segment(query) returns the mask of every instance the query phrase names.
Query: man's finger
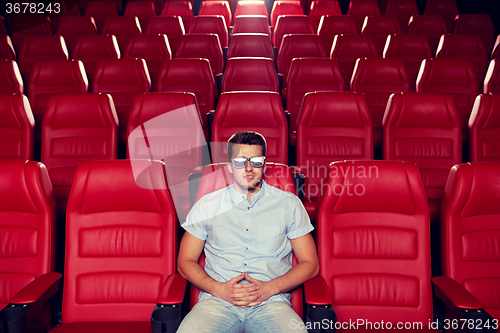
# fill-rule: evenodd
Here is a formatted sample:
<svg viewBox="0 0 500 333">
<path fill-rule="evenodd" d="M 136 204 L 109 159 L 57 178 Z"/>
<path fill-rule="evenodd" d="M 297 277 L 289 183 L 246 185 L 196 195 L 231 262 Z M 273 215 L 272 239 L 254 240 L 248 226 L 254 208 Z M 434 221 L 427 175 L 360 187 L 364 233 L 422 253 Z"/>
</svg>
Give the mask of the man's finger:
<svg viewBox="0 0 500 333">
<path fill-rule="evenodd" d="M 257 285 L 253 283 L 238 283 L 240 284 L 236 284 L 232 285 L 232 288 L 237 289 L 253 289 L 257 290 L 261 288 Z"/>
<path fill-rule="evenodd" d="M 255 291 L 251 292 L 243 292 L 231 293 L 230 295 L 233 299 L 240 298 L 252 297 L 258 295 L 257 298 L 260 297 L 260 293 L 258 291 Z"/>
<path fill-rule="evenodd" d="M 233 278 L 228 281 L 227 282 L 231 284 L 234 283 L 235 283 L 242 280 L 243 278 L 244 280 L 244 273 L 241 273 L 241 274 Z"/>
</svg>

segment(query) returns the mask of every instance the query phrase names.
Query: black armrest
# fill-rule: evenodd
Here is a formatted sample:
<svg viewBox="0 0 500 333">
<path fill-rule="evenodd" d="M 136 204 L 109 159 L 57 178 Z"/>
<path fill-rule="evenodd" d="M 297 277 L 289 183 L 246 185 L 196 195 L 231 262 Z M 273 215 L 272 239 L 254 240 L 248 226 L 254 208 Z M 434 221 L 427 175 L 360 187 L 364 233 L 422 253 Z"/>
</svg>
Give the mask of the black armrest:
<svg viewBox="0 0 500 333">
<path fill-rule="evenodd" d="M 283 74 L 278 73 L 277 75 L 279 86 L 279 92 L 280 96 L 282 94 L 283 86 Z"/>
<path fill-rule="evenodd" d="M 304 174 L 294 170 L 292 170 L 292 175 L 294 179 L 295 184 L 297 191 L 297 195 L 302 202 L 304 200 L 305 192 L 305 178 Z"/>
<path fill-rule="evenodd" d="M 305 322 L 308 333 L 331 333 L 335 332 L 335 324 L 337 320 L 337 316 L 334 310 L 329 297 L 329 293 L 328 288 L 324 280 L 321 276 L 316 276 L 316 277 L 304 283 L 304 291 L 305 301 L 307 305 L 306 309 Z"/>
<path fill-rule="evenodd" d="M 201 174 L 201 170 L 198 172 L 193 172 L 188 175 L 189 193 L 191 206 L 193 205 L 195 200 L 197 189 L 198 188 L 202 173 Z"/>
<path fill-rule="evenodd" d="M 223 52 L 224 66 L 225 67 L 227 63 L 228 59 L 228 47 L 223 47 L 222 50 Z"/>
<path fill-rule="evenodd" d="M 222 88 L 223 74 L 221 73 L 222 74 L 217 74 L 216 81 L 217 86 L 217 90 L 218 94 L 217 99 L 218 101 L 218 97 L 219 95 L 220 96 Z"/>
<path fill-rule="evenodd" d="M 178 273 L 174 273 L 167 278 L 158 297 L 156 306 L 151 314 L 151 323 L 152 333 L 175 333 L 181 321 L 181 314 L 182 304 L 186 290 L 187 281 L 183 278 Z"/>
</svg>

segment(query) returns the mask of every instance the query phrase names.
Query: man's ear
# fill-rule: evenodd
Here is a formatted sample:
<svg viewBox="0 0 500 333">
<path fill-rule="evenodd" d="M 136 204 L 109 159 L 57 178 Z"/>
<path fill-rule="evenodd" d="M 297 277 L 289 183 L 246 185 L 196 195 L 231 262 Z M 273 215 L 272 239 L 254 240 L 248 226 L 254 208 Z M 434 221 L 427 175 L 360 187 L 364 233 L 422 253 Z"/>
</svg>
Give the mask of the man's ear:
<svg viewBox="0 0 500 333">
<path fill-rule="evenodd" d="M 229 162 L 228 167 L 227 165 L 228 171 L 232 174 L 233 174 L 232 163 L 233 162 Z"/>
</svg>

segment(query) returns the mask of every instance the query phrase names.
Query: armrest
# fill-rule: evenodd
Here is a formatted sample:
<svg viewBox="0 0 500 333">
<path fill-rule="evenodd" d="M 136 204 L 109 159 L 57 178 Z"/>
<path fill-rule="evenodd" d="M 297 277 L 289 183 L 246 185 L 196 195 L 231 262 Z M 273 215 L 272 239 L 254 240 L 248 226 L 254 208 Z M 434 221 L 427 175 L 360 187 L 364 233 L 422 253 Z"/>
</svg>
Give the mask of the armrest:
<svg viewBox="0 0 500 333">
<path fill-rule="evenodd" d="M 292 174 L 297 191 L 297 195 L 300 199 L 302 201 L 304 200 L 305 192 L 305 178 L 304 174 L 299 171 L 297 167 L 292 169 Z"/>
<path fill-rule="evenodd" d="M 452 307 L 466 309 L 480 309 L 484 306 L 469 292 L 461 285 L 456 281 L 451 278 L 442 276 L 437 276 L 431 279 L 434 285 L 434 290 L 435 294 L 446 306 L 451 305 Z"/>
<path fill-rule="evenodd" d="M 172 273 L 167 279 L 164 283 L 160 291 L 159 295 L 157 299 L 157 303 L 162 304 L 179 304 L 183 302 L 185 292 L 187 283 L 187 280 L 183 278 L 180 274 L 176 273 Z"/>
<path fill-rule="evenodd" d="M 279 89 L 278 91 L 280 94 L 281 95 L 283 87 L 283 74 L 279 73 L 277 73 L 277 76 L 279 85 Z"/>
<path fill-rule="evenodd" d="M 307 304 L 314 305 L 330 305 L 332 302 L 329 290 L 327 285 L 322 276 L 318 276 L 304 283 L 304 287 L 305 301 Z"/>
<path fill-rule="evenodd" d="M 227 64 L 228 58 L 228 47 L 224 47 L 222 48 L 223 54 L 224 64 Z M 230 38 L 228 35 L 228 39 Z M 230 43 L 230 40 L 229 41 Z"/>
<path fill-rule="evenodd" d="M 318 276 L 304 283 L 304 292 L 306 305 L 306 314 L 305 319 L 306 327 L 309 327 L 307 332 L 316 333 L 331 333 L 335 332 L 335 324 L 337 320 L 337 316 L 333 308 L 329 290 L 322 276 Z"/>
<path fill-rule="evenodd" d="M 217 101 L 218 99 L 218 98 L 222 92 L 222 88 L 223 76 L 224 76 L 221 72 L 219 75 L 218 73 L 216 77 L 217 93 Z"/>
<path fill-rule="evenodd" d="M 215 110 L 210 110 L 207 114 L 207 126 L 208 128 L 210 141 L 211 141 L 212 135 L 212 128 L 215 115 Z"/>
<path fill-rule="evenodd" d="M 157 299 L 157 304 L 150 316 L 152 333 L 170 333 L 176 332 L 181 320 L 181 314 L 182 310 L 180 305 L 184 299 L 187 281 L 177 273 L 172 273 L 167 279 L 161 288 L 160 293 Z"/>
<path fill-rule="evenodd" d="M 23 304 L 34 303 L 40 300 L 46 300 L 52 296 L 59 289 L 60 279 L 63 276 L 59 273 L 54 272 L 50 272 L 40 276 L 30 283 L 24 287 L 24 288 L 11 298 L 10 303 L 15 304 Z"/>
</svg>

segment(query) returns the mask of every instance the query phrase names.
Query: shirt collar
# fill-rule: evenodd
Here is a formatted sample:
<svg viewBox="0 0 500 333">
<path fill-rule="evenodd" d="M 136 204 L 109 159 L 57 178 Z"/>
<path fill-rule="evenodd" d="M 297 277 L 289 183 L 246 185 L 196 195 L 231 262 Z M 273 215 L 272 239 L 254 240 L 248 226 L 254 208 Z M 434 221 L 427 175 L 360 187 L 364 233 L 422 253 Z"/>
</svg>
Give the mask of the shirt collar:
<svg viewBox="0 0 500 333">
<path fill-rule="evenodd" d="M 230 194 L 236 204 L 239 204 L 243 201 L 249 202 L 246 199 L 246 195 L 243 194 L 239 192 L 234 189 L 234 184 L 231 184 L 229 187 Z M 264 196 L 266 190 L 267 184 L 263 179 L 261 182 L 261 187 L 259 191 L 250 198 L 251 203 L 249 207 L 253 207 L 257 202 L 260 198 Z"/>
</svg>

